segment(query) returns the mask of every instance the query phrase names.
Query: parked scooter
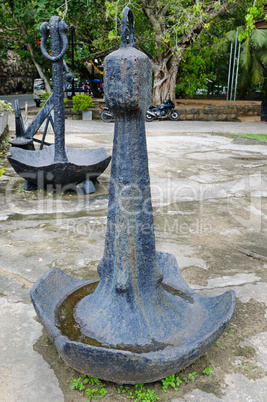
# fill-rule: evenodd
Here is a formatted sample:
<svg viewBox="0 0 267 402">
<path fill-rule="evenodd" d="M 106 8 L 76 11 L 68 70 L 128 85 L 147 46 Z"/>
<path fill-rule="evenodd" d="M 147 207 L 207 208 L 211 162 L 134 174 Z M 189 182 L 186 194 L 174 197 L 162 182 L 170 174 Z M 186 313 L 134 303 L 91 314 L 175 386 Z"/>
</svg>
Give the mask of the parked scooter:
<svg viewBox="0 0 267 402">
<path fill-rule="evenodd" d="M 105 105 L 103 106 L 99 106 L 100 112 L 101 113 L 100 118 L 101 116 L 102 121 L 106 122 L 110 122 L 114 121 L 114 116 L 107 106 Z"/>
<path fill-rule="evenodd" d="M 176 121 L 180 119 L 180 115 L 178 111 L 175 109 L 175 104 L 169 99 L 162 102 L 164 103 L 157 106 L 155 106 L 151 105 L 147 111 L 146 114 L 146 121 L 149 122 L 156 119 L 164 119 L 168 117 L 172 120 Z"/>
</svg>

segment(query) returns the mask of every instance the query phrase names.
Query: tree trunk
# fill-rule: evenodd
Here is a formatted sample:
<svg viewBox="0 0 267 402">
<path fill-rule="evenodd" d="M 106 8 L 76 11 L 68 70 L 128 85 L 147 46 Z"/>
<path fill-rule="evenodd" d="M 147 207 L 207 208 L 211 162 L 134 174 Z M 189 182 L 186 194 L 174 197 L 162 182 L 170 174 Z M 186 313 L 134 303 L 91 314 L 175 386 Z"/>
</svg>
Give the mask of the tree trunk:
<svg viewBox="0 0 267 402">
<path fill-rule="evenodd" d="M 153 103 L 156 105 L 163 103 L 163 100 L 170 99 L 175 103 L 175 92 L 176 80 L 180 58 L 176 57 L 172 57 L 166 64 L 166 59 L 162 59 L 160 64 L 156 64 L 154 63 L 153 67 L 154 75 L 153 98 Z"/>
<path fill-rule="evenodd" d="M 52 93 L 52 89 L 49 82 L 47 78 L 43 72 L 41 66 L 35 61 L 34 57 L 31 57 L 34 64 L 39 74 L 40 78 L 42 78 L 44 80 L 46 89 L 47 92 Z"/>
<path fill-rule="evenodd" d="M 28 45 L 32 61 L 39 74 L 40 78 L 44 80 L 46 89 L 47 92 L 52 93 L 52 90 L 50 84 L 41 67 L 39 63 L 35 60 L 33 47 L 31 43 L 28 42 L 27 45 Z M 26 28 L 22 24 L 21 29 L 26 39 L 28 36 Z"/>
</svg>

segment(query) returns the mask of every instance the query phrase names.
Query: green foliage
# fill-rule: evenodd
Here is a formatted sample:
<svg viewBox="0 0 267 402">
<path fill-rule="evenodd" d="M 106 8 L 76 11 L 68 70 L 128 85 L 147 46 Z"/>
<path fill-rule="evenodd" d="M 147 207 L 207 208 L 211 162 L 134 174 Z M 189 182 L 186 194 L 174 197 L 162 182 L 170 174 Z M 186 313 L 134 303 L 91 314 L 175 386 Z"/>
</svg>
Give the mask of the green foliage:
<svg viewBox="0 0 267 402">
<path fill-rule="evenodd" d="M 74 113 L 78 114 L 80 110 L 83 111 L 87 111 L 88 109 L 88 108 L 96 106 L 93 103 L 92 99 L 89 95 L 83 94 L 77 94 L 72 98 L 73 104 L 73 109 Z"/>
<path fill-rule="evenodd" d="M 130 391 L 126 397 L 126 398 L 130 399 L 134 399 L 135 402 L 139 401 L 146 402 L 154 402 L 158 400 L 159 400 L 159 398 L 157 394 L 156 394 L 154 390 L 144 388 L 144 384 L 136 384 L 135 386 L 135 390 L 134 392 Z"/>
<path fill-rule="evenodd" d="M 107 394 L 107 390 L 105 388 L 105 384 L 100 380 L 96 378 L 89 376 L 85 375 L 81 375 L 80 377 L 72 379 L 70 389 L 79 391 L 84 393 L 85 396 L 89 398 L 90 401 L 103 397 Z M 156 390 L 145 387 L 143 383 L 139 383 L 134 386 L 119 386 L 117 390 L 118 394 L 122 394 L 125 399 L 133 400 L 135 402 L 155 402 L 161 400 L 155 391 Z M 184 376 L 182 381 L 177 375 L 177 377 L 173 374 L 161 380 L 162 384 L 162 389 L 164 393 L 172 390 L 177 391 L 183 382 L 194 381 L 199 375 L 194 371 L 185 376 Z M 210 375 L 214 373 L 214 367 L 208 367 L 203 370 L 203 376 Z"/>
<path fill-rule="evenodd" d="M 42 107 L 50 96 L 52 94 L 48 92 L 46 92 L 41 95 L 42 101 L 40 105 Z"/>
<path fill-rule="evenodd" d="M 105 388 L 105 384 L 104 384 L 98 379 L 90 376 L 82 375 L 83 376 L 76 378 L 78 379 L 72 379 L 70 389 L 84 392 L 87 397 L 88 397 L 90 401 L 94 399 L 100 398 L 106 395 L 107 394 L 107 390 Z M 90 384 L 93 387 L 89 387 Z"/>
<path fill-rule="evenodd" d="M 205 0 L 193 1 L 183 1 L 173 0 L 168 2 L 161 0 L 132 0 L 128 3 L 134 11 L 135 25 L 135 41 L 138 47 L 144 50 L 153 61 L 155 71 L 163 72 L 167 69 L 169 74 L 162 81 L 162 86 L 170 84 L 170 76 L 176 75 L 177 67 L 184 56 L 183 62 L 180 68 L 178 85 L 177 89 L 178 93 L 193 96 L 199 88 L 205 89 L 207 85 L 207 79 L 214 80 L 219 68 L 207 50 L 211 50 L 211 44 L 214 38 L 221 38 L 226 30 L 233 29 L 242 24 L 246 27 L 239 32 L 239 40 L 244 40 L 249 37 L 254 28 L 255 19 L 264 18 L 263 5 L 265 0 L 234 0 L 214 1 L 213 6 Z M 120 38 L 120 24 L 123 8 L 126 4 L 125 0 L 73 0 L 66 3 L 62 0 L 17 0 L 2 2 L 0 6 L 0 53 L 5 57 L 7 49 L 11 49 L 24 59 L 33 59 L 39 63 L 43 71 L 47 76 L 51 76 L 51 64 L 43 59 L 40 49 L 40 24 L 45 21 L 49 21 L 51 15 L 59 15 L 69 26 L 72 22 L 75 26 L 74 45 L 74 74 L 78 75 L 85 70 L 84 62 L 97 56 L 98 62 L 102 62 L 101 53 L 107 50 L 111 46 L 119 45 Z M 190 55 L 184 52 L 185 49 L 193 49 L 198 42 L 198 52 Z M 67 65 L 71 65 L 71 46 L 65 58 Z M 226 64 L 224 55 L 221 48 L 216 57 Z M 222 12 L 223 7 L 228 8 L 227 14 Z M 184 68 L 187 63 L 191 64 L 188 69 Z M 69 31 L 68 36 L 70 42 L 71 36 Z M 200 33 L 206 31 L 206 36 Z"/>
<path fill-rule="evenodd" d="M 219 339 L 215 342 L 215 346 L 222 350 L 226 349 L 224 348 L 226 347 L 221 344 L 221 338 Z"/>
<path fill-rule="evenodd" d="M 228 45 L 228 56 L 229 54 L 229 41 L 234 43 L 236 36 L 236 32 L 238 32 L 238 40 L 241 44 L 240 61 L 240 65 L 238 81 L 238 92 L 243 96 L 251 90 L 255 90 L 255 86 L 259 84 L 261 88 L 265 75 L 267 63 L 267 58 L 266 54 L 267 46 L 267 30 L 255 28 L 255 21 L 263 19 L 265 15 L 264 8 L 265 1 L 261 0 L 252 1 L 246 0 L 238 4 L 238 6 L 234 10 L 232 29 L 225 34 L 224 38 L 219 41 L 220 46 Z"/>
<path fill-rule="evenodd" d="M 207 368 L 209 367 L 205 368 L 203 371 L 203 374 L 208 375 L 215 373 L 214 372 L 214 368 L 212 367 Z"/>
<path fill-rule="evenodd" d="M 92 389 L 88 388 L 85 393 L 88 398 L 89 396 L 89 400 L 96 399 L 94 398 L 99 398 L 104 396 L 108 393 L 107 392 L 105 389 L 101 388 L 94 388 Z"/>
<path fill-rule="evenodd" d="M 188 379 L 193 380 L 199 375 L 195 373 L 197 372 L 193 372 L 188 374 Z"/>
<path fill-rule="evenodd" d="M 245 26 L 243 30 L 239 33 L 239 41 L 245 40 L 245 39 L 250 37 L 252 32 L 255 28 L 255 21 L 261 19 L 265 14 L 264 9 L 265 1 L 263 0 L 254 0 L 253 5 L 248 7 L 246 13 L 244 17 L 245 21 Z"/>
<path fill-rule="evenodd" d="M 241 86 L 246 87 L 251 83 L 254 85 L 260 83 L 265 76 L 267 59 L 266 55 L 267 47 L 267 33 L 265 30 L 257 29 L 253 29 L 250 34 L 243 42 L 241 47 L 240 60 L 240 68 L 241 72 L 240 81 Z"/>
<path fill-rule="evenodd" d="M 266 48 L 267 46 L 267 31 L 263 29 L 253 29 L 251 33 L 251 40 L 254 46 L 260 48 Z"/>
<path fill-rule="evenodd" d="M 175 379 L 175 375 L 171 375 L 161 380 L 162 382 L 162 388 L 164 392 L 167 392 L 169 386 L 173 388 L 173 389 L 177 391 L 179 386 L 182 384 L 182 379 L 181 381 L 179 377 L 176 377 Z"/>
<path fill-rule="evenodd" d="M 216 76 L 213 71 L 211 71 L 215 60 L 212 56 L 212 49 L 207 47 L 200 51 L 200 49 L 193 50 L 189 49 L 186 51 L 183 59 L 180 64 L 177 81 L 176 90 L 176 94 L 180 97 L 184 97 L 185 95 L 191 97 L 197 94 L 197 89 L 202 89 L 207 90 L 209 80 L 215 80 Z"/>
<path fill-rule="evenodd" d="M 37 62 L 45 75 L 51 78 L 52 72 L 51 63 L 46 61 L 40 50 L 40 38 L 41 40 L 40 27 L 42 22 L 49 22 L 51 15 L 58 15 L 63 18 L 68 25 L 74 24 L 75 28 L 74 42 L 75 44 L 74 55 L 75 67 L 79 75 L 79 68 L 82 63 L 80 58 L 89 56 L 92 50 L 99 51 L 99 43 L 106 43 L 106 48 L 108 45 L 106 38 L 105 31 L 109 25 L 105 20 L 105 8 L 103 0 L 74 0 L 66 2 L 62 0 L 55 0 L 52 2 L 48 0 L 18 0 L 14 1 L 4 1 L 0 3 L 0 56 L 7 55 L 7 50 L 10 49 L 24 59 Z M 65 57 L 67 64 L 71 64 L 71 45 Z M 69 44 L 71 40 L 71 34 L 69 30 L 68 36 Z M 49 40 L 46 48 L 51 49 Z M 96 48 L 93 44 L 97 38 Z M 98 39 L 102 36 L 102 42 Z"/>
<path fill-rule="evenodd" d="M 3 101 L 5 100 L 0 100 L 0 112 L 5 111 L 5 110 L 10 112 L 12 113 L 13 111 L 11 103 L 7 102 Z"/>
<path fill-rule="evenodd" d="M 76 379 L 73 379 L 71 380 L 71 384 L 70 389 L 75 390 L 73 389 L 77 389 L 81 391 L 81 390 L 85 389 L 85 387 L 82 381 L 81 382 L 81 377 L 80 377 Z"/>
<path fill-rule="evenodd" d="M 158 400 L 159 400 L 159 398 L 155 391 L 144 387 L 144 384 L 140 383 L 135 385 L 135 390 L 133 391 L 129 391 L 129 387 L 120 386 L 119 390 L 118 388 L 118 393 L 124 393 L 129 392 L 126 396 L 127 399 L 134 399 L 134 401 L 150 402 L 154 402 Z"/>
<path fill-rule="evenodd" d="M 118 390 L 118 393 L 124 393 L 128 391 L 129 387 L 126 386 L 125 388 L 122 384 Z"/>
</svg>

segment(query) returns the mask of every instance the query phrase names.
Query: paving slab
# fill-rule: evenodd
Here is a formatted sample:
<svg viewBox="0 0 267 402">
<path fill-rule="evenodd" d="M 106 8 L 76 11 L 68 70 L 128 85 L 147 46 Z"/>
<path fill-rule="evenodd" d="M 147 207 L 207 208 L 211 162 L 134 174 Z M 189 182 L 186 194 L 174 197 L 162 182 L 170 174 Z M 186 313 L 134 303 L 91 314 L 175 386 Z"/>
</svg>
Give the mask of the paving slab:
<svg viewBox="0 0 267 402">
<path fill-rule="evenodd" d="M 267 143 L 235 137 L 230 133 L 244 133 L 267 134 L 267 125 L 262 123 L 186 122 L 157 121 L 147 124 L 147 141 L 157 250 L 173 253 L 176 257 L 184 278 L 191 287 L 203 295 L 216 295 L 233 288 L 238 298 L 237 310 L 227 332 L 216 346 L 188 370 L 194 371 L 211 364 L 215 367 L 214 377 L 206 378 L 200 375 L 198 380 L 179 390 L 179 394 L 160 394 L 161 401 L 266 401 L 267 389 L 266 345 L 267 329 L 267 253 L 266 249 L 267 223 Z M 83 196 L 73 193 L 61 195 L 39 191 L 31 193 L 22 191 L 23 180 L 7 165 L 5 173 L 0 179 L 0 327 L 1 358 L 0 363 L 0 401 L 81 401 L 86 399 L 78 394 L 71 395 L 66 377 L 68 372 L 63 363 L 55 357 L 51 360 L 48 355 L 53 353 L 52 346 L 47 343 L 30 301 L 29 291 L 33 283 L 50 268 L 57 267 L 76 278 L 97 279 L 97 266 L 103 254 L 105 235 L 110 167 L 100 177 L 94 194 Z M 66 144 L 73 147 L 92 149 L 103 145 L 111 155 L 114 125 L 96 121 L 88 122 L 66 120 Z M 107 386 L 111 395 L 103 399 L 109 401 L 122 401 L 126 399 Z M 14 130 L 14 119 L 10 119 L 10 128 Z M 50 130 L 48 140 L 53 141 L 53 135 Z"/>
</svg>

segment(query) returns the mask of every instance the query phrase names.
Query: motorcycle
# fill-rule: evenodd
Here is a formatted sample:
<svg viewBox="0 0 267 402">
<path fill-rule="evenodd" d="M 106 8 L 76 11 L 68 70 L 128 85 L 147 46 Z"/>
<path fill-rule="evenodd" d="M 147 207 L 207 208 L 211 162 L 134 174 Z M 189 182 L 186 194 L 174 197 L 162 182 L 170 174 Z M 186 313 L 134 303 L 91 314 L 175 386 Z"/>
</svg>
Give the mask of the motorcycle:
<svg viewBox="0 0 267 402">
<path fill-rule="evenodd" d="M 156 119 L 164 119 L 168 117 L 172 120 L 174 121 L 178 121 L 180 119 L 180 115 L 178 111 L 173 107 L 175 107 L 174 103 L 170 100 L 165 100 L 162 105 L 154 106 L 152 104 L 149 108 L 146 113 L 146 121 L 149 122 Z M 102 121 L 106 122 L 110 122 L 114 121 L 114 116 L 113 114 L 106 105 L 102 106 L 99 106 L 100 110 L 101 116 Z"/>
<path fill-rule="evenodd" d="M 155 106 L 151 105 L 147 111 L 146 114 L 146 121 L 148 122 L 152 121 L 156 119 L 164 119 L 168 117 L 172 120 L 174 121 L 178 121 L 180 119 L 180 115 L 178 111 L 178 110 L 175 109 L 175 105 L 172 101 L 168 99 L 163 102 L 164 103 L 157 106 Z"/>
<path fill-rule="evenodd" d="M 107 106 L 105 105 L 103 106 L 99 106 L 100 112 L 101 113 L 100 116 L 103 122 L 112 122 L 114 120 L 114 116 Z"/>
</svg>

